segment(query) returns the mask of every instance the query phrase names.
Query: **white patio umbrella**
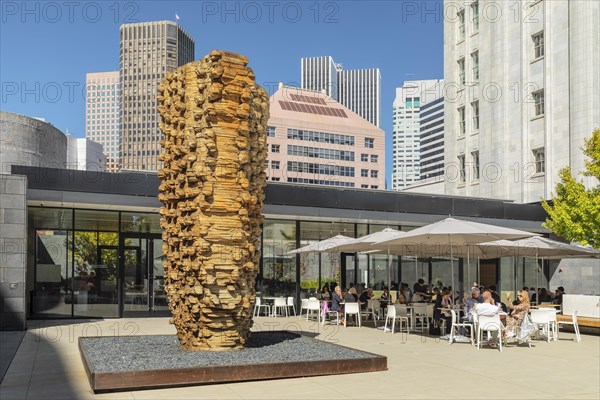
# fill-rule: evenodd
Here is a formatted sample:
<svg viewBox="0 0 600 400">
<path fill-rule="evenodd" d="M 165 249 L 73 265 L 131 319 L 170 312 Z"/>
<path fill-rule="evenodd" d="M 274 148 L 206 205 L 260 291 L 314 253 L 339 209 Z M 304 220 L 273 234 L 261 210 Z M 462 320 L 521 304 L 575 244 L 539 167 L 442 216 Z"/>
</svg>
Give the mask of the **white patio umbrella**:
<svg viewBox="0 0 600 400">
<path fill-rule="evenodd" d="M 336 236 L 316 242 L 300 248 L 287 252 L 287 254 L 307 253 L 314 252 L 338 252 L 337 247 L 342 244 L 348 241 L 354 239 L 347 236 L 341 235 L 336 235 Z"/>
<path fill-rule="evenodd" d="M 478 244 L 477 247 L 485 253 L 491 251 L 495 251 L 499 248 L 505 249 L 511 252 L 512 257 L 535 257 L 536 263 L 539 257 L 542 261 L 542 266 L 545 259 L 582 258 L 600 258 L 600 252 L 592 248 L 587 248 L 582 246 L 565 243 L 539 236 L 512 241 L 508 240 L 500 240 Z M 536 287 L 539 287 L 539 272 L 536 266 Z"/>
<path fill-rule="evenodd" d="M 353 239 L 339 245 L 336 250 L 346 252 L 371 252 L 373 249 L 372 244 L 377 242 L 394 239 L 405 234 L 404 232 L 390 228 L 385 229 L 356 239 Z M 391 261 L 389 249 L 387 251 L 387 268 L 388 288 L 391 288 Z"/>
<path fill-rule="evenodd" d="M 524 231 L 468 221 L 456 219 L 451 217 L 410 231 L 400 237 L 389 240 L 376 243 L 372 247 L 383 250 L 385 246 L 394 246 L 398 245 L 403 246 L 411 244 L 415 245 L 422 250 L 426 250 L 430 251 L 435 249 L 427 246 L 433 246 L 448 245 L 450 248 L 450 258 L 452 273 L 452 287 L 455 292 L 454 278 L 453 246 L 458 245 L 473 245 L 493 239 L 514 239 L 535 236 L 533 233 Z M 469 256 L 468 250 L 466 255 Z"/>
</svg>

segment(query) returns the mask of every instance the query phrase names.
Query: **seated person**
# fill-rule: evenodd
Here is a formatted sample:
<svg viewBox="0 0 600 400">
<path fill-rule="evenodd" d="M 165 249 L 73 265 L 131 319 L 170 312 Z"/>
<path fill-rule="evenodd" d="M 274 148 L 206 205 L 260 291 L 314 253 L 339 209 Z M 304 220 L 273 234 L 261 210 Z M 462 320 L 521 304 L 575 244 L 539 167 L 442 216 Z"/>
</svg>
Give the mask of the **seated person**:
<svg viewBox="0 0 600 400">
<path fill-rule="evenodd" d="M 494 315 L 499 313 L 499 309 L 498 305 L 495 305 L 490 291 L 486 289 L 483 292 L 482 296 L 484 301 L 475 305 L 475 310 L 478 316 L 483 315 Z"/>
<path fill-rule="evenodd" d="M 528 313 L 530 308 L 529 295 L 528 291 L 522 290 L 517 295 L 519 304 L 514 306 L 509 305 L 511 312 L 507 317 L 506 322 L 506 329 L 504 333 L 505 337 L 511 337 L 515 335 L 521 324 L 524 318 Z M 510 292 L 507 297 L 510 304 Z"/>
<path fill-rule="evenodd" d="M 368 300 L 372 298 L 373 292 L 374 291 L 370 288 L 366 289 L 368 290 L 363 291 L 359 297 L 359 301 L 362 303 L 361 306 L 362 309 L 366 309 L 367 307 Z"/>
<path fill-rule="evenodd" d="M 474 309 L 475 305 L 479 303 L 483 303 L 483 298 L 478 287 L 471 287 L 471 297 L 464 301 L 465 309 L 465 314 L 464 318 L 470 322 L 473 322 L 473 317 L 472 312 Z"/>
<path fill-rule="evenodd" d="M 353 297 L 353 302 L 357 302 L 359 297 L 357 293 L 356 288 L 352 286 L 352 283 L 351 286 L 347 293 Z"/>
<path fill-rule="evenodd" d="M 400 288 L 400 293 L 402 293 L 407 300 L 410 300 L 412 297 L 411 292 L 407 284 L 405 283 L 401 283 Z"/>
<path fill-rule="evenodd" d="M 340 313 L 342 312 L 342 305 L 339 303 L 342 303 L 342 294 L 340 286 L 336 286 L 332 297 L 332 304 L 330 308 L 331 311 L 336 311 Z"/>
<path fill-rule="evenodd" d="M 565 291 L 564 287 L 561 286 L 556 289 L 556 294 L 553 301 L 554 304 L 561 304 L 562 306 L 563 298 L 564 293 L 565 295 Z"/>
<path fill-rule="evenodd" d="M 398 296 L 395 303 L 396 304 L 408 305 L 408 302 L 405 296 L 400 292 L 398 295 Z"/>
<path fill-rule="evenodd" d="M 321 299 L 324 300 L 328 300 L 331 298 L 331 294 L 329 289 L 329 285 L 326 283 L 323 287 L 321 293 Z"/>
<path fill-rule="evenodd" d="M 380 307 L 383 311 L 384 310 L 386 309 L 388 304 L 389 304 L 390 298 L 389 290 L 386 286 L 385 288 L 384 286 L 382 295 L 380 297 Z"/>
<path fill-rule="evenodd" d="M 434 306 L 434 319 L 436 322 L 441 320 L 445 320 L 445 330 L 444 334 L 449 334 L 451 330 L 452 326 L 452 317 L 450 311 L 442 311 L 441 308 L 448 308 L 453 306 L 450 300 L 450 292 L 445 288 L 438 297 Z"/>
</svg>

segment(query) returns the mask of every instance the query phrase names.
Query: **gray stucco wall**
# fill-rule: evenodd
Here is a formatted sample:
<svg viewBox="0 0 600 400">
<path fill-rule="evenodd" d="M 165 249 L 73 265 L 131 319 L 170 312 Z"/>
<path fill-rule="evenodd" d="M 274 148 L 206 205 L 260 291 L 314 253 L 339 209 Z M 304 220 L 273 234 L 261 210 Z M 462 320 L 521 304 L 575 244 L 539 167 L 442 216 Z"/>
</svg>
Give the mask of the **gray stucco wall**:
<svg viewBox="0 0 600 400">
<path fill-rule="evenodd" d="M 564 259 L 559 262 L 554 262 L 557 266 L 550 280 L 550 289 L 554 292 L 558 286 L 563 286 L 567 294 L 600 295 L 600 259 Z"/>
<path fill-rule="evenodd" d="M 0 111 L 0 173 L 11 174 L 10 165 L 40 166 L 45 167 L 64 168 L 67 160 L 67 139 L 64 133 L 48 123 L 25 116 L 8 112 Z"/>
<path fill-rule="evenodd" d="M 27 178 L 23 176 L 8 175 L 0 174 L 0 330 L 26 330 L 26 305 L 25 288 L 27 252 L 26 240 L 27 230 L 27 217 L 26 200 Z"/>
</svg>

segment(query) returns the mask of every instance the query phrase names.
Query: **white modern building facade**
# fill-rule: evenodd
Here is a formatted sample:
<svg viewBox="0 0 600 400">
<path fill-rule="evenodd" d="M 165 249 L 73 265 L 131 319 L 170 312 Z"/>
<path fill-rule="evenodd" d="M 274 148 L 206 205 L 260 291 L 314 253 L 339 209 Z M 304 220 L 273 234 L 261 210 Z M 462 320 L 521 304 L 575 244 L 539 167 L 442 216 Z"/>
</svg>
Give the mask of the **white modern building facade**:
<svg viewBox="0 0 600 400">
<path fill-rule="evenodd" d="M 306 89 L 322 91 L 329 97 L 337 101 L 338 99 L 338 70 L 341 66 L 336 65 L 332 57 L 328 56 L 324 56 L 320 57 L 309 57 L 301 59 L 301 88 Z"/>
<path fill-rule="evenodd" d="M 106 156 L 102 144 L 85 138 L 77 138 L 69 134 L 66 134 L 67 140 L 67 155 L 66 164 L 68 169 L 84 170 L 91 171 L 106 171 L 107 167 Z"/>
<path fill-rule="evenodd" d="M 381 74 L 378 68 L 372 68 L 370 69 L 346 70 L 340 70 L 338 73 L 338 92 L 339 102 L 374 125 L 380 127 Z"/>
<path fill-rule="evenodd" d="M 444 172 L 444 98 L 441 97 L 422 106 L 419 113 L 420 125 L 420 137 L 419 141 L 420 153 L 419 169 L 421 182 L 431 179 L 439 181 L 443 180 Z"/>
<path fill-rule="evenodd" d="M 329 97 L 337 101 L 375 126 L 380 127 L 381 81 L 380 69 L 376 68 L 349 70 L 344 70 L 342 64 L 336 64 L 331 56 L 311 57 L 301 59 L 301 89 L 323 91 Z"/>
<path fill-rule="evenodd" d="M 486 0 L 458 2 L 446 0 L 444 21 L 445 129 L 446 194 L 506 199 L 527 203 L 550 198 L 557 182 L 559 170 L 569 165 L 574 172 L 583 170 L 585 158 L 581 149 L 585 140 L 600 123 L 600 2 L 583 0 L 493 1 Z M 588 185 L 593 183 L 585 178 Z"/>
<path fill-rule="evenodd" d="M 121 120 L 120 107 L 121 95 L 120 88 L 119 71 L 91 73 L 86 74 L 86 138 L 94 142 L 101 144 L 104 150 L 106 158 L 106 166 L 109 171 L 114 172 L 119 171 L 121 164 L 121 143 L 120 126 Z"/>
<path fill-rule="evenodd" d="M 159 129 L 159 117 L 157 107 L 157 87 L 166 74 L 194 60 L 194 39 L 176 23 L 171 21 L 151 22 L 125 24 L 120 27 L 120 82 L 122 91 L 121 106 L 121 150 L 122 168 L 126 170 L 156 171 L 162 166 L 157 157 L 161 153 L 160 142 L 162 135 Z"/>
<path fill-rule="evenodd" d="M 420 149 L 421 135 L 421 116 L 420 111 L 422 106 L 443 97 L 443 80 L 419 80 L 415 81 L 405 81 L 402 87 L 396 89 L 396 95 L 393 105 L 393 137 L 392 146 L 393 166 L 391 181 L 393 190 L 402 190 L 407 186 L 414 184 L 421 179 L 420 168 L 421 153 Z"/>
</svg>

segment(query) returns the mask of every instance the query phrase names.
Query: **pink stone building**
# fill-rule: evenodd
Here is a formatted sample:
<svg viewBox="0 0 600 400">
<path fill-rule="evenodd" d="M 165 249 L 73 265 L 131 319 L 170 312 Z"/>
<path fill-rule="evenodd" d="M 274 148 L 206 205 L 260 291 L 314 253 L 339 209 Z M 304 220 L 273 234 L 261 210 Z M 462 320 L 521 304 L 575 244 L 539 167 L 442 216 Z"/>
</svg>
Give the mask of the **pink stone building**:
<svg viewBox="0 0 600 400">
<path fill-rule="evenodd" d="M 269 149 L 267 175 L 269 180 L 294 183 L 377 189 L 385 189 L 385 132 L 323 93 L 315 91 L 280 85 L 278 91 L 270 97 L 270 117 L 268 125 L 268 141 Z"/>
</svg>

